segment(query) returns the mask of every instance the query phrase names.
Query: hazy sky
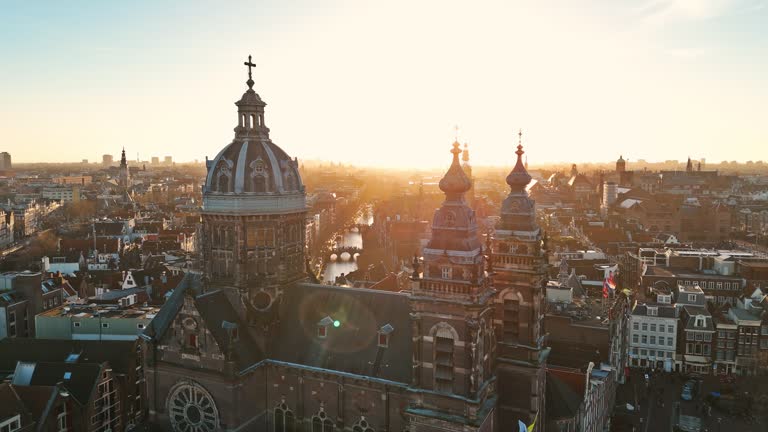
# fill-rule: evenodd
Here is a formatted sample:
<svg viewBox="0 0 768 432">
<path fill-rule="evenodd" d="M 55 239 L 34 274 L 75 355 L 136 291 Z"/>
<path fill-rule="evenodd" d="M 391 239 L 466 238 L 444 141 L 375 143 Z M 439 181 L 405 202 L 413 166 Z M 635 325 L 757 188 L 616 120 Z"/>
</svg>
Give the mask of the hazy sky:
<svg viewBox="0 0 768 432">
<path fill-rule="evenodd" d="M 723 160 L 768 160 L 768 0 L 590 0 L 481 2 L 477 1 L 178 1 L 2 1 L 0 26 L 0 149 L 11 152 L 15 162 L 99 160 L 104 152 L 117 155 L 124 145 L 130 158 L 172 155 L 179 161 L 212 157 L 233 138 L 237 101 L 245 89 L 246 71 L 242 61 L 253 54 L 255 89 L 267 103 L 266 121 L 274 141 L 294 157 L 379 165 L 446 166 L 456 123 L 461 141 L 469 141 L 474 164 L 511 164 L 518 127 L 522 129 L 530 163 L 564 161 L 607 161 L 622 155 L 631 161 L 700 158 L 717 163 Z"/>
</svg>

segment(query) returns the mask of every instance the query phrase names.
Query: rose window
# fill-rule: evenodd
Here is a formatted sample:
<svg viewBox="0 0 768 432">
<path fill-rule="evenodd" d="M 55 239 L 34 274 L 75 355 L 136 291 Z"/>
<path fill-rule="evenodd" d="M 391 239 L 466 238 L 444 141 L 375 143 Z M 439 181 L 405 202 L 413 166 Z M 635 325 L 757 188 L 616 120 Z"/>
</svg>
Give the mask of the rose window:
<svg viewBox="0 0 768 432">
<path fill-rule="evenodd" d="M 219 421 L 219 415 L 212 396 L 203 387 L 196 383 L 190 382 L 186 382 L 175 387 L 168 398 L 168 410 L 174 431 L 179 432 L 214 432 L 217 428 Z"/>
</svg>

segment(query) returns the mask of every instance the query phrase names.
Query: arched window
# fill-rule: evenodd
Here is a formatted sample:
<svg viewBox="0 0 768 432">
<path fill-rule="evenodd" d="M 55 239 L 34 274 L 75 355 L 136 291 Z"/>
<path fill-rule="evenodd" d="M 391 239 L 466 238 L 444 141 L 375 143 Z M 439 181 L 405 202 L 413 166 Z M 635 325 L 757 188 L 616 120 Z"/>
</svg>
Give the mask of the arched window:
<svg viewBox="0 0 768 432">
<path fill-rule="evenodd" d="M 217 191 L 225 193 L 230 192 L 230 176 L 226 173 L 219 173 L 218 177 L 217 178 Z"/>
<path fill-rule="evenodd" d="M 287 405 L 284 403 L 280 403 L 274 410 L 273 432 L 296 432 L 295 421 L 295 416 L 292 411 L 288 409 Z"/>
<path fill-rule="evenodd" d="M 269 176 L 264 163 L 261 157 L 250 163 L 251 171 L 250 192 L 267 192 L 269 185 Z"/>
<path fill-rule="evenodd" d="M 505 297 L 503 300 L 503 340 L 506 342 L 514 342 L 518 340 L 519 334 L 520 301 L 520 300 L 514 293 Z"/>
<path fill-rule="evenodd" d="M 298 189 L 296 179 L 296 177 L 293 172 L 289 169 L 288 169 L 284 175 L 285 179 L 284 183 L 287 190 L 294 190 Z"/>
<path fill-rule="evenodd" d="M 370 425 L 368 423 L 364 418 L 361 418 L 361 419 L 358 423 L 353 426 L 352 431 L 355 432 L 375 432 L 374 428 Z"/>
<path fill-rule="evenodd" d="M 448 393 L 453 393 L 454 371 L 454 352 L 455 342 L 453 334 L 449 328 L 441 327 L 436 332 L 434 338 L 434 387 L 436 391 Z"/>
<path fill-rule="evenodd" d="M 334 432 L 334 424 L 333 422 L 322 409 L 319 413 L 312 417 L 311 432 Z"/>
<path fill-rule="evenodd" d="M 255 128 L 257 125 L 257 119 L 255 114 L 251 114 L 251 128 Z"/>
</svg>

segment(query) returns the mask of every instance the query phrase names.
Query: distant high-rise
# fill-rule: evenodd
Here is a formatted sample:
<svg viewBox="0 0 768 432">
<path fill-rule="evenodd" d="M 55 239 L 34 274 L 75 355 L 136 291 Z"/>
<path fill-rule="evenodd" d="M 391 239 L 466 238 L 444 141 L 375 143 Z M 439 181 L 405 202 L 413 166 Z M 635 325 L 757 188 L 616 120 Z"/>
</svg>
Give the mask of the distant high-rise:
<svg viewBox="0 0 768 432">
<path fill-rule="evenodd" d="M 3 152 L 1 153 L 0 154 L 0 170 L 8 170 L 12 169 L 11 155 L 7 152 Z"/>
<path fill-rule="evenodd" d="M 104 154 L 102 157 L 102 164 L 105 166 L 110 166 L 113 164 L 114 160 L 113 161 L 113 156 L 109 154 Z"/>
<path fill-rule="evenodd" d="M 152 157 L 151 158 L 151 164 L 154 165 L 159 165 L 159 157 L 154 156 Z"/>
<path fill-rule="evenodd" d="M 165 156 L 164 159 L 164 164 L 167 165 L 172 165 L 173 162 L 172 157 L 173 156 Z"/>
</svg>

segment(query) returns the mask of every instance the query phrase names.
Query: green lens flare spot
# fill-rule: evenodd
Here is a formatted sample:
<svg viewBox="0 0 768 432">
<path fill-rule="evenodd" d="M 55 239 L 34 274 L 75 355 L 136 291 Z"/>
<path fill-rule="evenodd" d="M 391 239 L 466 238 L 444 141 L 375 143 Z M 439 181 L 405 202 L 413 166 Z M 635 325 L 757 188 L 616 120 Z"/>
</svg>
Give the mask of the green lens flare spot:
<svg viewBox="0 0 768 432">
<path fill-rule="evenodd" d="M 333 325 L 336 328 L 340 327 L 341 324 L 339 320 L 334 320 Z"/>
</svg>

